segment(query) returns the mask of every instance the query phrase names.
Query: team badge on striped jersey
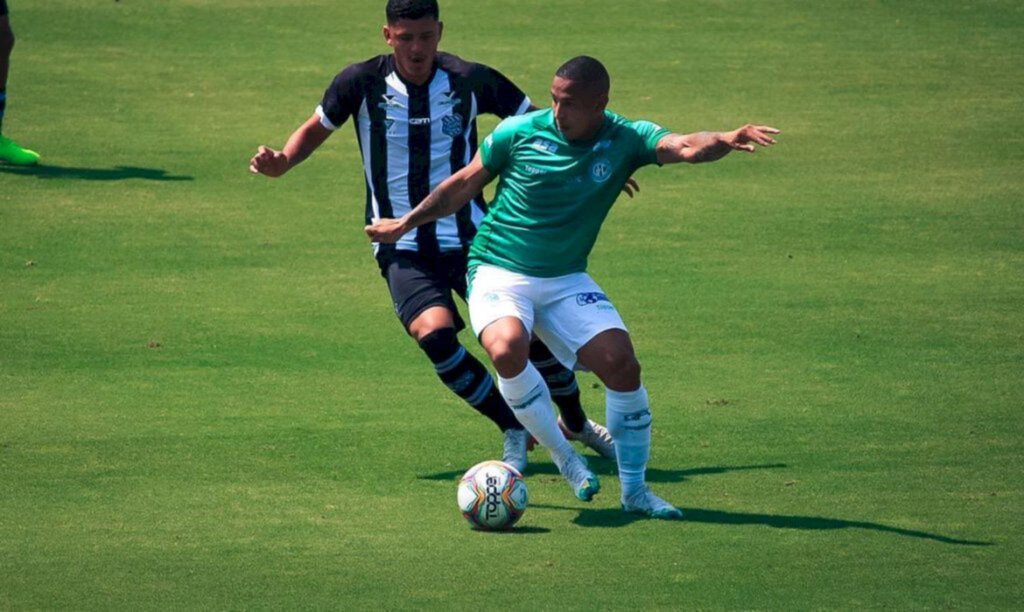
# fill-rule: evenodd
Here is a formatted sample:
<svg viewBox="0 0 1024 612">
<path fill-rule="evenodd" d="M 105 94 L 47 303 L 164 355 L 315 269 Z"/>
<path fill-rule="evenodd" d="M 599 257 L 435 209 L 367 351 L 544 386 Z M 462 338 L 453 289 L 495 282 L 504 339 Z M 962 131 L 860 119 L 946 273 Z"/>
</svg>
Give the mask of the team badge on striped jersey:
<svg viewBox="0 0 1024 612">
<path fill-rule="evenodd" d="M 451 114 L 442 118 L 442 132 L 448 136 L 454 138 L 460 135 L 463 130 L 463 124 L 462 117 L 456 113 L 451 113 Z"/>
</svg>

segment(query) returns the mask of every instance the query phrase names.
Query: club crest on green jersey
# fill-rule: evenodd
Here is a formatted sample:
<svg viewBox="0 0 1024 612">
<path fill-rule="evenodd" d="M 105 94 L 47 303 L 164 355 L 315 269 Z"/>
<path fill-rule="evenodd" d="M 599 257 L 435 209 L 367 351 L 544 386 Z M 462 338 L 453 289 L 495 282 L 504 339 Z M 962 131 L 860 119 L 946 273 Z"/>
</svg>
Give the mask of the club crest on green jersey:
<svg viewBox="0 0 1024 612">
<path fill-rule="evenodd" d="M 612 173 L 611 164 L 607 158 L 599 158 L 593 162 L 590 168 L 591 179 L 598 183 L 602 183 L 608 180 Z"/>
</svg>

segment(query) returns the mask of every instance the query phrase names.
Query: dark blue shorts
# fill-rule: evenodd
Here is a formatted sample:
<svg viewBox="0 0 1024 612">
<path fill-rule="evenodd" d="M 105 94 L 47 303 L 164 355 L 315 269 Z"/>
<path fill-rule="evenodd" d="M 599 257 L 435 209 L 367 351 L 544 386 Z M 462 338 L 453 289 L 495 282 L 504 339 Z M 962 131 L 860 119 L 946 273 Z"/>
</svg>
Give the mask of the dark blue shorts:
<svg viewBox="0 0 1024 612">
<path fill-rule="evenodd" d="M 0 0 L 0 16 L 8 15 L 9 12 L 6 0 Z"/>
<path fill-rule="evenodd" d="M 452 312 L 457 332 L 467 327 L 458 311 L 453 294 L 457 294 L 465 301 L 466 287 L 467 256 L 462 252 L 447 253 L 437 258 L 425 258 L 412 251 L 396 251 L 379 262 L 382 274 L 388 283 L 395 311 L 406 330 L 423 311 L 434 306 L 443 306 Z"/>
</svg>

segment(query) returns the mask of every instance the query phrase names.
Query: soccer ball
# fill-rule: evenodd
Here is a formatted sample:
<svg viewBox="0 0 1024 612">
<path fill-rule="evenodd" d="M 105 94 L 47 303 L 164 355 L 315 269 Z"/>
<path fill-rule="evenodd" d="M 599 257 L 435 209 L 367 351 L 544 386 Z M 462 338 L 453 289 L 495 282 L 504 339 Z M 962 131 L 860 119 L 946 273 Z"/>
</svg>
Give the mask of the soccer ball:
<svg viewBox="0 0 1024 612">
<path fill-rule="evenodd" d="M 523 515 L 528 503 L 528 493 L 526 484 L 521 474 L 514 468 L 506 463 L 495 460 L 488 460 L 475 465 L 464 474 L 459 483 L 457 497 L 461 513 L 473 527 L 484 530 L 497 530 L 510 529 Z"/>
</svg>

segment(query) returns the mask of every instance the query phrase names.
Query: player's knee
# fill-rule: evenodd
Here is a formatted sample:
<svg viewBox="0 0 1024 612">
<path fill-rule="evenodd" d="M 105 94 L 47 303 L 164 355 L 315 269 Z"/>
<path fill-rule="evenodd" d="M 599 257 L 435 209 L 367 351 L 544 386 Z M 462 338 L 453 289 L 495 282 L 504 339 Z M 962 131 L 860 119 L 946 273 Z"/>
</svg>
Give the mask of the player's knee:
<svg viewBox="0 0 1024 612">
<path fill-rule="evenodd" d="M 451 327 L 444 327 L 430 332 L 418 340 L 418 345 L 426 354 L 430 360 L 436 364 L 449 358 L 459 349 L 459 344 L 456 330 Z"/>
<path fill-rule="evenodd" d="M 415 317 L 408 325 L 407 331 L 418 343 L 422 341 L 430 335 L 440 330 L 447 329 L 454 329 L 455 325 L 455 321 L 452 312 L 445 307 L 441 306 L 433 306 L 428 308 Z"/>
<path fill-rule="evenodd" d="M 512 336 L 501 336 L 490 340 L 486 348 L 496 369 L 500 375 L 506 378 L 510 378 L 519 374 L 525 369 L 528 360 L 529 350 L 529 344 L 528 339 Z"/>
<path fill-rule="evenodd" d="M 639 362 L 632 352 L 620 351 L 606 354 L 601 365 L 599 373 L 605 385 L 612 390 L 625 392 L 637 389 L 641 383 L 641 367 Z"/>
</svg>

